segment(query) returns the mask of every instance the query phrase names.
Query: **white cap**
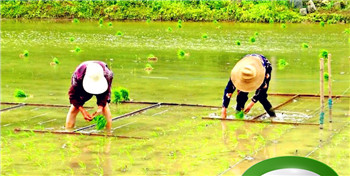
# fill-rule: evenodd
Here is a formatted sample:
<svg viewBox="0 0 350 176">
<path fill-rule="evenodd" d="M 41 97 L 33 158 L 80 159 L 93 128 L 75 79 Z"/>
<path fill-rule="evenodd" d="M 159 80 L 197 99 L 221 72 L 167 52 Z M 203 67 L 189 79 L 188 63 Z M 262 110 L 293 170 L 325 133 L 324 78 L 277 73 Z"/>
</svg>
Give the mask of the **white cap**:
<svg viewBox="0 0 350 176">
<path fill-rule="evenodd" d="M 108 84 L 106 79 L 104 76 L 104 72 L 102 67 L 100 64 L 93 62 L 91 62 L 87 64 L 85 75 L 83 81 L 83 87 L 85 91 L 91 94 L 93 94 L 95 95 L 104 93 L 108 88 Z"/>
</svg>

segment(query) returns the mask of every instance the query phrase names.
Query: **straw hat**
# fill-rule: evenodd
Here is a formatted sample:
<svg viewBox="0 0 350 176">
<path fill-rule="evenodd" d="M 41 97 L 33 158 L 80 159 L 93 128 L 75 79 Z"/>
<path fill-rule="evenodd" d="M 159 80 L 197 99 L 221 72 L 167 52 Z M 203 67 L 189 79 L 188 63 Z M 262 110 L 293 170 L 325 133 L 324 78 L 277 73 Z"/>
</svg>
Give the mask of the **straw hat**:
<svg viewBox="0 0 350 176">
<path fill-rule="evenodd" d="M 87 64 L 85 75 L 83 81 L 83 87 L 85 91 L 91 94 L 93 94 L 95 95 L 104 93 L 107 89 L 108 88 L 108 84 L 106 79 L 104 76 L 104 72 L 102 67 L 100 64 L 93 62 L 91 62 Z"/>
<path fill-rule="evenodd" d="M 231 79 L 234 85 L 237 89 L 242 91 L 245 92 L 250 92 L 254 91 L 259 88 L 262 83 L 263 83 L 265 75 L 265 69 L 263 66 L 262 61 L 260 58 L 253 56 L 247 56 L 240 60 L 234 67 L 231 72 Z"/>
</svg>

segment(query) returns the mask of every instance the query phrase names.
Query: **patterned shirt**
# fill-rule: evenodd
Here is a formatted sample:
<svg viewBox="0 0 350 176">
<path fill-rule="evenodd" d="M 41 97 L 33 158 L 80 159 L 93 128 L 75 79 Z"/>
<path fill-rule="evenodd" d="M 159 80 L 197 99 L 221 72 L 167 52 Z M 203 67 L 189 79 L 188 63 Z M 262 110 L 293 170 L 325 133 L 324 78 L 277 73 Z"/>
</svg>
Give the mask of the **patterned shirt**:
<svg viewBox="0 0 350 176">
<path fill-rule="evenodd" d="M 86 69 L 88 63 L 93 62 L 97 63 L 102 66 L 104 72 L 104 76 L 107 80 L 108 86 L 107 90 L 103 93 L 101 94 L 95 95 L 97 99 L 97 105 L 102 106 L 104 107 L 106 104 L 110 102 L 111 90 L 111 86 L 113 77 L 113 73 L 107 66 L 107 64 L 101 61 L 85 61 L 78 66 L 74 72 L 71 79 L 71 86 L 68 93 L 70 102 L 73 105 L 77 108 L 84 105 L 84 103 L 90 99 L 93 95 L 85 91 L 83 87 L 83 80 L 85 75 Z"/>
</svg>

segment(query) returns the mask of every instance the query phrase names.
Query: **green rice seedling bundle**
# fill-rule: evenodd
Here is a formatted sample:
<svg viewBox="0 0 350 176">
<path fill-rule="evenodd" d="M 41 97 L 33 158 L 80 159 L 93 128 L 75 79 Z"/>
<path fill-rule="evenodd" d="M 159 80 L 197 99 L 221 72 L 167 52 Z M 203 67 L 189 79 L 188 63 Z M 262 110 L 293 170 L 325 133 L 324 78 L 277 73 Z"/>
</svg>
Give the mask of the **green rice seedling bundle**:
<svg viewBox="0 0 350 176">
<path fill-rule="evenodd" d="M 70 37 L 69 41 L 70 39 L 70 43 L 71 42 L 75 41 L 75 38 L 74 37 Z"/>
<path fill-rule="evenodd" d="M 285 29 L 286 28 L 286 24 L 282 23 L 284 24 L 281 24 L 281 28 Z"/>
<path fill-rule="evenodd" d="M 111 27 L 113 25 L 112 22 L 109 22 L 108 25 L 109 26 Z"/>
<path fill-rule="evenodd" d="M 182 20 L 180 18 L 178 21 L 178 24 L 182 24 Z"/>
<path fill-rule="evenodd" d="M 350 28 L 348 28 L 344 30 L 345 35 L 346 34 L 350 34 Z"/>
<path fill-rule="evenodd" d="M 20 98 L 28 97 L 28 96 L 24 91 L 20 89 L 16 89 L 14 93 L 14 96 Z"/>
<path fill-rule="evenodd" d="M 285 68 L 288 64 L 286 61 L 287 60 L 281 59 L 279 59 L 278 62 L 278 69 L 281 70 Z"/>
<path fill-rule="evenodd" d="M 151 64 L 147 63 L 145 66 L 145 70 L 153 70 L 153 68 Z"/>
<path fill-rule="evenodd" d="M 306 43 L 302 43 L 302 48 L 309 48 L 309 45 Z"/>
<path fill-rule="evenodd" d="M 124 34 L 120 31 L 117 31 L 116 36 L 122 36 Z"/>
<path fill-rule="evenodd" d="M 324 49 L 322 49 L 319 54 L 319 57 L 326 59 L 328 58 L 328 51 Z"/>
<path fill-rule="evenodd" d="M 123 101 L 129 101 L 130 100 L 129 95 L 129 90 L 123 87 L 121 87 L 118 89 L 121 94 Z"/>
<path fill-rule="evenodd" d="M 81 52 L 81 48 L 77 46 L 76 47 L 74 51 L 77 53 Z"/>
<path fill-rule="evenodd" d="M 146 23 L 150 23 L 151 21 L 151 19 L 149 17 L 146 21 Z"/>
<path fill-rule="evenodd" d="M 203 33 L 202 36 L 203 39 L 207 39 L 208 37 L 209 36 L 205 33 Z"/>
<path fill-rule="evenodd" d="M 99 24 L 103 24 L 104 21 L 103 18 L 100 18 L 99 20 Z"/>
<path fill-rule="evenodd" d="M 257 36 L 260 34 L 257 32 L 255 32 L 254 35 Z"/>
<path fill-rule="evenodd" d="M 236 111 L 235 118 L 238 119 L 244 119 L 244 112 L 242 111 L 238 111 L 237 113 Z"/>
<path fill-rule="evenodd" d="M 177 26 L 179 29 L 182 28 L 182 24 L 180 23 L 178 23 Z"/>
<path fill-rule="evenodd" d="M 92 123 L 96 124 L 96 128 L 97 130 L 101 130 L 105 128 L 107 123 L 107 121 L 105 117 L 106 116 L 101 115 L 97 115 L 92 121 Z"/>
<path fill-rule="evenodd" d="M 74 18 L 72 22 L 75 23 L 80 23 L 79 19 L 75 18 Z"/>
<path fill-rule="evenodd" d="M 157 57 L 152 54 L 148 55 L 147 61 L 148 60 L 150 62 L 155 62 L 159 59 Z"/>
<path fill-rule="evenodd" d="M 320 24 L 321 27 L 324 27 L 325 26 L 325 22 L 323 21 L 321 21 Z"/>
<path fill-rule="evenodd" d="M 24 49 L 23 55 L 24 57 L 28 57 L 29 55 L 29 51 L 25 50 Z"/>
<path fill-rule="evenodd" d="M 185 55 L 185 51 L 181 49 L 179 50 L 178 50 L 177 54 L 178 58 L 183 58 Z"/>
<path fill-rule="evenodd" d="M 60 65 L 60 60 L 59 62 L 58 58 L 54 57 L 52 61 L 54 63 L 58 65 L 59 63 Z"/>
<path fill-rule="evenodd" d="M 253 43 L 256 41 L 255 37 L 250 37 L 250 42 Z"/>
<path fill-rule="evenodd" d="M 237 40 L 235 41 L 236 45 L 240 46 L 241 44 L 240 40 Z"/>
<path fill-rule="evenodd" d="M 329 75 L 327 71 L 326 73 L 325 71 L 324 76 L 325 81 L 328 81 L 329 79 Z"/>
<path fill-rule="evenodd" d="M 170 32 L 172 32 L 173 29 L 170 27 L 168 27 L 167 31 Z"/>
<path fill-rule="evenodd" d="M 119 103 L 123 100 L 122 95 L 120 91 L 118 89 L 114 88 L 113 90 L 112 88 L 111 101 L 113 103 Z"/>
</svg>

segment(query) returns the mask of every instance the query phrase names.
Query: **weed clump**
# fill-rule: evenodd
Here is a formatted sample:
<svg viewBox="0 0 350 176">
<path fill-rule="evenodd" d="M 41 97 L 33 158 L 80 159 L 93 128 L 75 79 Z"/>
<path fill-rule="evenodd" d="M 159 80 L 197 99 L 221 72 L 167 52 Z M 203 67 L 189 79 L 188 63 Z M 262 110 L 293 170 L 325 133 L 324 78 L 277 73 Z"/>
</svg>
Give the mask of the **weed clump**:
<svg viewBox="0 0 350 176">
<path fill-rule="evenodd" d="M 237 40 L 235 41 L 236 45 L 240 46 L 241 44 L 240 40 Z"/>
<path fill-rule="evenodd" d="M 286 28 L 286 24 L 282 23 L 284 24 L 281 24 L 281 28 L 284 29 Z"/>
<path fill-rule="evenodd" d="M 328 58 L 328 51 L 324 49 L 322 49 L 319 54 L 319 57 L 326 59 Z"/>
<path fill-rule="evenodd" d="M 203 33 L 202 36 L 203 39 L 207 39 L 208 37 L 207 33 Z"/>
<path fill-rule="evenodd" d="M 105 117 L 106 116 L 101 115 L 97 115 L 92 121 L 92 123 L 96 124 L 96 128 L 97 130 L 101 130 L 105 128 L 107 123 L 107 121 Z"/>
<path fill-rule="evenodd" d="M 309 48 L 309 45 L 306 43 L 302 43 L 302 48 Z"/>
<path fill-rule="evenodd" d="M 172 32 L 173 29 L 170 27 L 168 27 L 167 31 L 170 32 Z"/>
<path fill-rule="evenodd" d="M 186 54 L 184 50 L 180 49 L 181 50 L 178 50 L 177 54 L 178 58 L 183 58 L 185 55 Z"/>
<path fill-rule="evenodd" d="M 325 26 L 325 22 L 323 21 L 321 21 L 320 24 L 321 27 L 324 27 Z"/>
<path fill-rule="evenodd" d="M 75 38 L 74 37 L 70 37 L 69 41 L 70 39 L 70 43 L 71 42 L 75 41 Z"/>
<path fill-rule="evenodd" d="M 329 79 L 329 75 L 327 71 L 326 73 L 325 71 L 324 76 L 325 81 L 328 81 Z"/>
<path fill-rule="evenodd" d="M 20 89 L 16 89 L 14 93 L 14 96 L 20 98 L 24 98 L 29 96 L 24 92 L 24 91 Z"/>
<path fill-rule="evenodd" d="M 285 68 L 288 64 L 284 59 L 279 59 L 278 62 L 278 69 L 281 70 Z"/>
<path fill-rule="evenodd" d="M 80 23 L 80 20 L 76 18 L 74 18 L 72 22 L 75 23 Z"/>
<path fill-rule="evenodd" d="M 124 34 L 120 31 L 117 31 L 116 36 L 122 36 Z"/>
<path fill-rule="evenodd" d="M 250 37 L 250 42 L 253 43 L 256 41 L 255 37 Z"/>
</svg>

